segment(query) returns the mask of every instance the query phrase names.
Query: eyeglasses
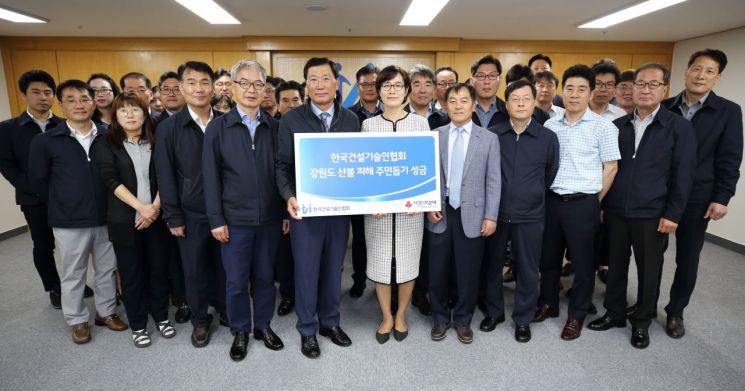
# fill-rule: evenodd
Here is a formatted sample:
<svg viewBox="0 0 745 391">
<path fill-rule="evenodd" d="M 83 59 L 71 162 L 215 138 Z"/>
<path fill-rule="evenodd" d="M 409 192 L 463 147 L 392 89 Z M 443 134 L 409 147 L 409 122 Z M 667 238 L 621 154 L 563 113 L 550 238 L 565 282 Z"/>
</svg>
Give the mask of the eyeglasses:
<svg viewBox="0 0 745 391">
<path fill-rule="evenodd" d="M 483 81 L 487 79 L 490 80 L 497 80 L 501 74 L 497 73 L 491 73 L 487 74 L 483 73 L 478 73 L 473 75 L 473 78 L 479 81 Z"/>
<path fill-rule="evenodd" d="M 529 103 L 533 101 L 535 99 L 531 96 L 526 96 L 524 97 L 511 97 L 508 101 L 509 103 L 514 104 Z"/>
<path fill-rule="evenodd" d="M 160 90 L 161 94 L 164 95 L 180 95 L 180 89 L 177 87 L 161 87 Z"/>
<path fill-rule="evenodd" d="M 600 81 L 596 80 L 595 85 L 597 90 L 599 88 L 604 88 L 611 89 L 615 88 L 616 84 L 616 83 L 612 81 L 606 82 L 605 83 Z"/>
<path fill-rule="evenodd" d="M 381 90 L 385 91 L 389 91 L 392 89 L 395 91 L 402 91 L 405 87 L 406 86 L 402 83 L 395 83 L 391 84 L 389 83 L 385 83 L 381 86 Z"/>
<path fill-rule="evenodd" d="M 215 83 L 215 87 L 220 88 L 224 88 L 222 87 L 229 88 L 232 86 L 232 82 L 228 81 L 226 82 L 217 82 Z"/>
<path fill-rule="evenodd" d="M 68 104 L 74 104 L 78 103 L 89 104 L 93 102 L 91 98 L 87 96 L 82 97 L 78 99 L 73 97 L 66 98 L 62 100 L 63 103 Z"/>
<path fill-rule="evenodd" d="M 122 107 L 117 110 L 118 115 L 119 114 L 125 116 L 132 114 L 139 114 L 144 113 L 142 109 L 138 107 Z"/>
<path fill-rule="evenodd" d="M 235 81 L 242 89 L 247 90 L 251 88 L 252 87 L 256 90 L 263 90 L 266 85 L 266 83 L 259 80 L 253 81 L 253 82 L 246 80 L 238 80 L 240 81 Z"/>
<path fill-rule="evenodd" d="M 618 90 L 623 91 L 631 90 L 632 88 L 632 83 L 624 82 L 625 83 L 620 83 L 617 87 Z"/>
<path fill-rule="evenodd" d="M 647 87 L 651 90 L 655 90 L 665 85 L 665 83 L 658 81 L 651 81 L 647 82 L 643 81 L 636 81 L 633 83 L 635 88 L 639 89 L 643 89 Z"/>
<path fill-rule="evenodd" d="M 375 83 L 358 83 L 358 86 L 362 89 L 371 89 L 375 88 Z"/>
<path fill-rule="evenodd" d="M 315 77 L 308 79 L 307 80 L 307 85 L 315 87 L 322 83 L 325 84 L 333 82 L 334 79 L 328 76 L 322 76 L 321 78 L 317 78 Z"/>
<path fill-rule="evenodd" d="M 437 82 L 436 85 L 437 87 L 442 88 L 448 88 L 453 85 L 457 83 L 456 81 L 443 81 L 441 82 Z"/>
<path fill-rule="evenodd" d="M 113 92 L 112 91 L 111 89 L 103 88 L 101 89 L 93 89 L 94 93 L 94 96 L 99 96 L 97 95 L 105 96 L 109 95 Z"/>
<path fill-rule="evenodd" d="M 556 88 L 556 85 L 553 83 L 536 83 L 536 88 Z"/>
</svg>

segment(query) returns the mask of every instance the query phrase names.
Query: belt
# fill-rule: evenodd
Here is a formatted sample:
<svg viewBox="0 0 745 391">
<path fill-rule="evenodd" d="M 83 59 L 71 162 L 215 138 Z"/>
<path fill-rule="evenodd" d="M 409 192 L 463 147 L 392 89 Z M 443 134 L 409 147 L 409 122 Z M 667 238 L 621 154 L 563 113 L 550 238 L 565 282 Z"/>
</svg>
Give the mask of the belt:
<svg viewBox="0 0 745 391">
<path fill-rule="evenodd" d="M 586 198 L 592 195 L 593 194 L 583 193 L 559 194 L 552 191 L 548 193 L 555 198 L 562 202 L 568 202 Z"/>
</svg>

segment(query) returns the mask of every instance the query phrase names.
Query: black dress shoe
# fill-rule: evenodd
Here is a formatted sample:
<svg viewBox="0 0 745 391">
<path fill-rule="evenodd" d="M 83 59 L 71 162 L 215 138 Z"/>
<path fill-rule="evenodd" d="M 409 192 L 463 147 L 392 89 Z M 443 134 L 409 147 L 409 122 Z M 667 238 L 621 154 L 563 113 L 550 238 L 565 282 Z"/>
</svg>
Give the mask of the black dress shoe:
<svg viewBox="0 0 745 391">
<path fill-rule="evenodd" d="M 53 308 L 57 309 L 61 309 L 61 293 L 58 291 L 50 291 L 49 294 L 50 302 Z"/>
<path fill-rule="evenodd" d="M 293 300 L 283 298 L 278 306 L 277 311 L 277 315 L 280 316 L 284 316 L 288 314 L 293 311 L 294 304 Z"/>
<path fill-rule="evenodd" d="M 328 328 L 320 328 L 319 333 L 320 335 L 328 338 L 335 344 L 339 346 L 346 347 L 351 346 L 352 342 L 348 335 L 338 326 L 334 327 Z"/>
<path fill-rule="evenodd" d="M 393 331 L 393 335 L 395 340 L 399 342 L 403 341 L 408 335 L 408 330 L 403 331 L 399 331 L 394 328 Z"/>
<path fill-rule="evenodd" d="M 181 303 L 178 307 L 177 311 L 175 313 L 175 322 L 180 324 L 185 323 L 189 321 L 191 317 L 191 313 L 189 308 L 187 304 L 185 303 Z"/>
<path fill-rule="evenodd" d="M 246 357 L 248 348 L 248 342 L 249 340 L 247 332 L 243 331 L 244 332 L 236 332 L 233 343 L 230 350 L 230 358 L 234 361 L 241 361 Z"/>
<path fill-rule="evenodd" d="M 632 346 L 639 349 L 644 349 L 648 347 L 650 343 L 649 335 L 647 329 L 632 327 L 632 336 L 630 341 Z"/>
<path fill-rule="evenodd" d="M 282 340 L 275 334 L 271 328 L 268 328 L 264 330 L 253 329 L 253 333 L 254 339 L 259 340 L 263 340 L 264 344 L 268 349 L 277 351 L 283 349 L 284 346 Z"/>
<path fill-rule="evenodd" d="M 496 318 L 490 317 L 485 317 L 480 324 L 479 329 L 484 332 L 490 332 L 494 330 L 497 326 L 499 324 L 505 321 L 505 316 L 506 315 L 502 314 Z"/>
<path fill-rule="evenodd" d="M 355 298 L 360 298 L 363 294 L 366 286 L 365 282 L 360 282 L 362 283 L 355 282 L 350 290 L 350 297 Z"/>
<path fill-rule="evenodd" d="M 473 339 L 473 332 L 470 326 L 455 326 L 458 340 L 462 343 L 467 344 L 468 344 L 472 343 Z"/>
<path fill-rule="evenodd" d="M 685 334 L 685 330 L 684 323 L 682 318 L 674 317 L 667 317 L 666 331 L 667 335 L 673 338 L 677 339 L 682 338 Z"/>
<path fill-rule="evenodd" d="M 599 318 L 589 323 L 587 326 L 588 329 L 596 331 L 605 331 L 615 327 L 620 328 L 626 327 L 626 321 L 615 320 L 607 313 Z"/>
<path fill-rule="evenodd" d="M 316 358 L 320 356 L 320 350 L 315 334 L 310 336 L 301 336 L 301 351 L 306 357 L 311 358 Z"/>
<path fill-rule="evenodd" d="M 450 323 L 446 324 L 437 324 L 432 327 L 431 334 L 431 339 L 435 341 L 439 341 L 443 340 L 446 336 L 447 334 L 447 330 L 453 325 Z"/>
<path fill-rule="evenodd" d="M 389 339 L 392 331 L 387 332 L 385 333 L 381 333 L 377 331 L 376 332 L 376 339 L 379 344 L 383 344 L 387 342 Z"/>
<path fill-rule="evenodd" d="M 224 311 L 219 313 L 219 324 L 224 327 L 230 327 L 229 320 L 226 311 Z"/>
<path fill-rule="evenodd" d="M 412 299 L 412 305 L 418 308 L 419 312 L 423 315 L 428 316 L 432 316 L 432 311 L 431 304 L 429 298 L 425 295 L 415 295 Z"/>
<path fill-rule="evenodd" d="M 597 273 L 598 277 L 601 282 L 602 283 L 607 285 L 608 273 L 608 269 L 599 269 Z"/>
<path fill-rule="evenodd" d="M 89 298 L 94 296 L 94 291 L 90 287 L 86 285 L 84 289 L 84 298 Z"/>
<path fill-rule="evenodd" d="M 531 340 L 531 333 L 530 326 L 528 325 L 517 325 L 515 331 L 515 340 L 518 342 L 525 343 Z"/>
</svg>

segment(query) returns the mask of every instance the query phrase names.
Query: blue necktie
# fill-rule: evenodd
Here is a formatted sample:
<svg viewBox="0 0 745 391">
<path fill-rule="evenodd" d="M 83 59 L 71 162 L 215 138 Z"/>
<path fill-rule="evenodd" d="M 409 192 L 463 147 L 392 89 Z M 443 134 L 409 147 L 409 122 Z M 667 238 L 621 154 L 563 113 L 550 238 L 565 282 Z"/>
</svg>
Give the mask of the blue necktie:
<svg viewBox="0 0 745 391">
<path fill-rule="evenodd" d="M 463 134 L 464 129 L 460 128 L 456 128 L 457 135 L 454 143 L 452 151 L 450 172 L 449 191 L 449 204 L 455 209 L 459 209 L 461 202 L 461 188 L 465 156 Z"/>
<path fill-rule="evenodd" d="M 329 124 L 328 120 L 330 116 L 330 114 L 326 112 L 322 112 L 320 115 L 321 120 L 323 125 L 323 131 L 325 132 L 329 132 Z"/>
</svg>

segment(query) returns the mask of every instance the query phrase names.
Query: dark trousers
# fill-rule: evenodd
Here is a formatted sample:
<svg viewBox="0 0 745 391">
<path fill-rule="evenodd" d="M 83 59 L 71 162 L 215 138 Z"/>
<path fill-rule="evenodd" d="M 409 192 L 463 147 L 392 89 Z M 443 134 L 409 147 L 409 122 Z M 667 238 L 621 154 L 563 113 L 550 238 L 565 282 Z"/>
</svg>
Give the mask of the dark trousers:
<svg viewBox="0 0 745 391">
<path fill-rule="evenodd" d="M 352 277 L 355 284 L 364 284 L 367 279 L 366 273 L 367 261 L 366 244 L 364 226 L 364 215 L 355 215 L 350 216 L 352 231 L 352 256 L 353 272 Z"/>
<path fill-rule="evenodd" d="M 595 249 L 595 258 L 597 266 L 608 266 L 609 264 L 608 258 L 609 250 L 609 241 L 610 239 L 606 225 L 606 223 L 602 223 L 598 225 L 598 229 L 596 234 Z"/>
<path fill-rule="evenodd" d="M 158 220 L 145 230 L 135 230 L 134 243 L 130 245 L 112 243 L 117 259 L 117 267 L 120 277 L 122 288 L 122 295 L 128 320 L 132 330 L 146 329 L 149 313 L 157 323 L 168 320 L 168 308 L 169 288 L 168 279 L 167 238 L 169 234 L 165 225 L 162 221 Z"/>
<path fill-rule="evenodd" d="M 567 248 L 571 253 L 572 261 L 575 274 L 572 286 L 572 293 L 569 303 L 569 318 L 583 321 L 590 307 L 595 281 L 595 236 L 599 220 L 600 206 L 597 195 L 593 194 L 567 201 L 563 201 L 551 193 L 547 196 L 545 229 L 543 239 L 543 246 L 540 266 L 541 278 L 538 304 L 545 304 L 555 309 L 559 309 L 559 286 L 561 269 L 564 253 Z"/>
<path fill-rule="evenodd" d="M 294 301 L 295 290 L 294 281 L 294 263 L 291 246 L 290 234 L 284 235 L 280 235 L 279 242 L 277 251 L 277 255 L 275 259 L 275 265 L 274 269 L 275 273 L 275 278 L 279 283 L 279 289 L 280 295 L 283 300 L 289 300 Z"/>
<path fill-rule="evenodd" d="M 170 293 L 176 306 L 186 302 L 186 297 L 184 276 L 181 257 L 177 238 L 169 234 L 165 239 L 165 243 L 168 261 L 170 288 Z"/>
<path fill-rule="evenodd" d="M 670 292 L 670 303 L 664 308 L 669 317 L 678 317 L 682 319 L 684 310 L 688 305 L 696 283 L 700 254 L 704 243 L 706 230 L 710 219 L 703 219 L 709 204 L 692 204 L 688 203 L 676 231 L 676 268 Z"/>
<path fill-rule="evenodd" d="M 53 291 L 60 292 L 60 278 L 55 263 L 54 255 L 55 243 L 52 228 L 48 226 L 47 211 L 47 205 L 22 205 L 21 209 L 27 222 L 31 235 L 33 246 L 33 256 L 34 264 L 42 281 L 45 291 Z"/>
<path fill-rule="evenodd" d="M 210 296 L 210 276 L 217 276 L 214 283 L 216 294 L 214 295 L 220 308 L 225 308 L 225 273 L 221 263 L 220 250 L 220 243 L 213 238 L 210 227 L 207 221 L 187 220 L 185 226 L 186 237 L 178 239 L 185 281 L 186 300 L 191 310 L 191 322 L 194 327 L 208 327 L 212 320 L 212 316 L 208 314 L 208 308 Z"/>
<path fill-rule="evenodd" d="M 445 209 L 447 225 L 446 230 L 439 234 L 427 231 L 430 260 L 430 277 L 429 290 L 433 313 L 433 320 L 435 324 L 448 324 L 452 320 L 456 326 L 470 326 L 476 303 L 479 281 L 479 273 L 482 261 L 484 248 L 484 238 L 480 236 L 473 238 L 468 238 L 464 232 L 459 209 L 455 210 L 448 204 Z M 457 300 L 452 313 L 447 304 L 449 296 L 449 279 L 454 264 L 457 293 Z"/>
<path fill-rule="evenodd" d="M 511 242 L 512 258 L 514 262 L 514 271 L 516 280 L 515 301 L 512 318 L 516 325 L 528 325 L 532 320 L 535 311 L 539 293 L 539 267 L 541 256 L 541 241 L 543 236 L 544 222 L 524 223 L 514 223 L 499 222 L 495 234 L 486 239 L 490 252 L 493 256 L 485 260 L 486 264 L 485 272 L 487 279 L 485 292 L 487 315 L 495 319 L 504 314 L 504 306 L 502 276 L 502 270 L 506 259 L 505 255 L 508 242 Z"/>
<path fill-rule="evenodd" d="M 276 291 L 273 280 L 274 272 L 274 262 L 281 233 L 281 222 L 274 222 L 259 226 L 237 226 L 229 225 L 228 230 L 230 235 L 228 243 L 221 244 L 222 262 L 226 276 L 226 306 L 232 334 L 250 331 L 252 325 L 251 318 L 251 299 L 249 295 L 249 281 L 253 288 L 253 327 L 262 331 L 270 327 L 276 296 Z"/>
<path fill-rule="evenodd" d="M 295 307 L 298 318 L 296 327 L 302 336 L 314 335 L 320 326 L 326 328 L 339 326 L 340 316 L 341 275 L 349 232 L 349 216 L 332 216 L 328 217 L 313 217 L 290 221 L 292 249 L 295 261 Z"/>
<path fill-rule="evenodd" d="M 611 318 L 615 320 L 626 320 L 625 310 L 627 298 L 628 273 L 632 247 L 637 268 L 638 286 L 637 309 L 629 316 L 629 320 L 633 326 L 645 329 L 649 327 L 656 311 L 656 302 L 660 275 L 663 263 L 665 237 L 668 235 L 657 232 L 659 219 L 630 219 L 609 213 L 605 213 L 604 219 L 609 239 L 609 262 L 608 281 L 604 304 Z"/>
</svg>

